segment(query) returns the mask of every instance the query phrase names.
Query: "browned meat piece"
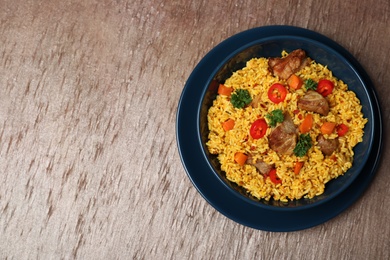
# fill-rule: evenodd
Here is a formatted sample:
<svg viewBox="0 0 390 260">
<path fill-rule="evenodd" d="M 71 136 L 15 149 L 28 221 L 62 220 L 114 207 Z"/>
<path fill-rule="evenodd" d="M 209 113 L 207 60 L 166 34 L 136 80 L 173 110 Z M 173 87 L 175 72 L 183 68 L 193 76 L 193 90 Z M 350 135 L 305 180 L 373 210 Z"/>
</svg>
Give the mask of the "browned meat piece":
<svg viewBox="0 0 390 260">
<path fill-rule="evenodd" d="M 247 163 L 256 167 L 259 172 L 264 175 L 268 174 L 274 167 L 274 165 L 272 165 L 268 164 L 261 160 L 257 160 L 255 164 L 253 161 L 253 159 L 250 155 L 247 160 Z"/>
<path fill-rule="evenodd" d="M 329 104 L 325 97 L 322 96 L 322 95 L 315 91 L 311 90 L 308 90 L 305 95 L 298 100 L 297 104 L 299 108 L 304 110 L 313 112 L 318 113 L 325 116 L 329 113 Z"/>
<path fill-rule="evenodd" d="M 256 108 L 260 106 L 261 100 L 261 94 L 255 96 L 250 104 L 252 107 Z"/>
<path fill-rule="evenodd" d="M 323 154 L 327 155 L 331 155 L 333 152 L 337 150 L 339 146 L 339 142 L 337 138 L 335 139 L 328 139 L 323 136 L 324 135 L 319 135 L 317 138 L 318 145 L 319 145 L 321 150 Z"/>
<path fill-rule="evenodd" d="M 269 137 L 269 144 L 270 148 L 278 153 L 288 155 L 292 154 L 297 142 L 297 129 L 292 120 L 290 115 L 286 112 L 284 116 L 284 121 L 272 131 Z"/>
<path fill-rule="evenodd" d="M 282 58 L 277 57 L 275 58 L 269 58 L 268 65 L 270 70 L 273 74 L 273 75 L 277 76 L 282 79 L 287 79 L 293 74 L 297 72 L 309 63 L 309 58 L 306 57 L 306 52 L 301 49 L 297 49 L 288 54 L 286 57 Z"/>
</svg>

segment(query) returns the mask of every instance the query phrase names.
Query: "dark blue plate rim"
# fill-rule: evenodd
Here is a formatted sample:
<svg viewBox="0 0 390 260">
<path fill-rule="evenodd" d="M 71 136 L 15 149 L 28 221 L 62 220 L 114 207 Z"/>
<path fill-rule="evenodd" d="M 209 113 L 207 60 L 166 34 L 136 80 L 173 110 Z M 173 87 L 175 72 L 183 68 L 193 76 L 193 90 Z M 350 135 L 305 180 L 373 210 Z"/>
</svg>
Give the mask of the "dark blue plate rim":
<svg viewBox="0 0 390 260">
<path fill-rule="evenodd" d="M 260 230 L 279 232 L 302 230 L 321 224 L 338 215 L 354 203 L 362 194 L 371 182 L 379 165 L 382 148 L 382 120 L 381 111 L 377 96 L 372 83 L 366 72 L 356 59 L 340 45 L 323 35 L 307 29 L 296 27 L 279 25 L 253 28 L 235 35 L 222 42 L 210 51 L 197 65 L 187 81 L 180 98 L 177 111 L 176 126 L 176 139 L 181 160 L 189 178 L 198 191 L 210 205 L 227 217 L 243 225 Z M 213 58 L 227 55 L 244 45 L 265 37 L 270 37 L 280 35 L 287 35 L 303 37 L 321 42 L 336 51 L 347 59 L 359 73 L 367 87 L 367 91 L 373 104 L 373 112 L 376 124 L 372 150 L 368 160 L 361 173 L 351 185 L 334 199 L 317 206 L 297 211 L 280 211 L 268 210 L 242 200 L 226 189 L 215 175 L 211 173 L 207 161 L 203 158 L 202 149 L 197 139 L 197 109 L 203 90 L 201 82 L 207 82 L 210 72 L 214 70 L 218 62 Z"/>
</svg>

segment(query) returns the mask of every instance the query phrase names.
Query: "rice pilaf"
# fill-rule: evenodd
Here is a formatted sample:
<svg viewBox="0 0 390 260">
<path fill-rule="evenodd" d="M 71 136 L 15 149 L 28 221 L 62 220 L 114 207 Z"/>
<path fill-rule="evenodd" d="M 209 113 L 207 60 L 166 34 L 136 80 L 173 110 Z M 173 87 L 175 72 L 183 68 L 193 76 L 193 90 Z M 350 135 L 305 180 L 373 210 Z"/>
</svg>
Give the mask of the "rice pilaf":
<svg viewBox="0 0 390 260">
<path fill-rule="evenodd" d="M 235 72 L 223 84 L 235 91 L 239 89 L 247 90 L 253 99 L 257 100 L 261 105 L 255 107 L 248 105 L 243 108 L 235 108 L 232 104 L 229 96 L 221 95 L 217 96 L 208 112 L 209 139 L 206 145 L 210 153 L 216 154 L 221 165 L 221 170 L 225 172 L 227 179 L 243 187 L 253 196 L 259 199 L 285 201 L 303 198 L 312 198 L 323 193 L 327 182 L 343 174 L 352 166 L 354 153 L 353 149 L 356 144 L 362 141 L 364 132 L 364 126 L 367 122 L 361 111 L 361 103 L 353 91 L 349 90 L 347 85 L 341 80 L 333 76 L 331 70 L 313 60 L 295 74 L 303 80 L 311 79 L 317 82 L 321 79 L 328 79 L 334 83 L 334 88 L 331 94 L 326 97 L 330 107 L 329 113 L 325 116 L 298 108 L 297 101 L 308 91 L 304 88 L 296 89 L 289 89 L 284 101 L 277 104 L 271 101 L 267 93 L 271 85 L 275 83 L 280 83 L 287 86 L 287 81 L 272 74 L 268 69 L 268 58 L 253 58 L 246 63 L 246 67 Z M 290 115 L 295 126 L 299 126 L 307 114 L 313 114 L 313 126 L 309 133 L 312 141 L 312 146 L 304 156 L 288 155 L 281 154 L 269 148 L 269 136 L 275 127 L 268 127 L 263 138 L 255 139 L 248 132 L 253 122 L 260 118 L 264 118 L 269 123 L 266 115 L 277 108 Z M 325 122 L 332 122 L 337 125 L 344 124 L 348 126 L 348 132 L 343 136 L 338 136 L 336 131 L 324 136 L 328 139 L 338 139 L 339 145 L 337 150 L 330 155 L 324 155 L 317 143 L 317 138 L 321 133 L 320 127 Z M 251 164 L 247 163 L 240 165 L 234 159 L 236 152 L 250 155 L 253 161 L 262 161 L 273 166 L 281 183 L 276 184 L 266 175 L 262 174 Z M 230 119 L 234 120 L 234 127 L 228 131 L 224 130 L 223 123 Z M 294 173 L 294 167 L 297 162 L 302 162 L 303 166 L 298 174 Z M 282 57 L 288 54 L 283 52 Z"/>
</svg>

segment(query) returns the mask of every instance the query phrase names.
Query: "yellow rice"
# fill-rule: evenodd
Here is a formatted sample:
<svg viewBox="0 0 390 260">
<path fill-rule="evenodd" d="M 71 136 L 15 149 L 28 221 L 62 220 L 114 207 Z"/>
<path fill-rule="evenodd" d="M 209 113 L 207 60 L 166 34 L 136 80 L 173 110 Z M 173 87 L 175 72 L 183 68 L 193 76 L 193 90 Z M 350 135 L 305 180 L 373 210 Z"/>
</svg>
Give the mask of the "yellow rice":
<svg viewBox="0 0 390 260">
<path fill-rule="evenodd" d="M 247 89 L 252 97 L 260 95 L 263 106 L 254 107 L 248 106 L 243 109 L 234 108 L 230 102 L 230 97 L 218 95 L 208 113 L 208 126 L 210 131 L 207 146 L 211 154 L 217 154 L 221 165 L 221 170 L 225 172 L 228 179 L 243 187 L 254 197 L 267 200 L 271 199 L 283 201 L 305 198 L 312 198 L 323 193 L 327 182 L 345 173 L 352 165 L 354 153 L 353 148 L 357 143 L 361 142 L 364 134 L 363 128 L 367 121 L 362 114 L 360 101 L 344 82 L 336 78 L 327 67 L 312 60 L 310 64 L 295 74 L 304 80 L 311 78 L 317 82 L 321 79 L 329 79 L 334 83 L 335 87 L 332 93 L 327 97 L 330 107 L 330 112 L 326 117 L 312 112 L 314 119 L 313 128 L 310 132 L 313 146 L 304 157 L 280 155 L 268 147 L 268 136 L 274 128 L 268 127 L 265 137 L 255 140 L 250 136 L 249 131 L 251 124 L 258 118 L 266 118 L 267 114 L 276 109 L 280 109 L 289 113 L 297 127 L 308 112 L 301 110 L 297 107 L 297 101 L 306 91 L 303 86 L 300 90 L 289 90 L 286 99 L 279 104 L 275 104 L 268 99 L 267 91 L 271 85 L 278 82 L 287 85 L 286 81 L 272 75 L 268 69 L 268 58 L 254 58 L 247 62 L 246 67 L 233 73 L 231 77 L 223 84 L 234 89 Z M 320 132 L 320 127 L 324 121 L 334 122 L 338 124 L 345 123 L 349 128 L 347 134 L 339 139 L 339 149 L 331 156 L 324 156 L 315 141 Z M 267 163 L 275 165 L 278 177 L 282 180 L 282 184 L 275 184 L 268 178 L 264 178 L 255 167 L 249 164 L 241 166 L 234 161 L 234 156 L 237 151 L 252 155 L 254 161 L 261 160 Z M 233 130 L 225 132 L 221 124 L 230 118 L 236 121 Z M 294 164 L 298 161 L 303 161 L 304 165 L 298 175 L 294 174 Z M 325 136 L 329 138 L 337 138 L 337 133 Z M 299 109 L 299 114 L 292 112 Z M 288 55 L 284 51 L 283 56 Z"/>
</svg>

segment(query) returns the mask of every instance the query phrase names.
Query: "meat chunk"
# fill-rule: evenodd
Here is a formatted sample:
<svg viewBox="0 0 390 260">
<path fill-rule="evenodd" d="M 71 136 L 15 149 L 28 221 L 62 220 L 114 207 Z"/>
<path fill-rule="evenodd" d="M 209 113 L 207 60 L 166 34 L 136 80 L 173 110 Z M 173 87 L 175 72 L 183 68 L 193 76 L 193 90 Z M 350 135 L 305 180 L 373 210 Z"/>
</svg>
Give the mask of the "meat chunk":
<svg viewBox="0 0 390 260">
<path fill-rule="evenodd" d="M 268 64 L 270 70 L 273 74 L 273 75 L 277 76 L 282 79 L 287 79 L 293 74 L 297 72 L 309 63 L 309 59 L 306 55 L 305 51 L 301 49 L 297 49 L 288 54 L 287 56 L 282 58 L 278 57 L 269 59 Z"/>
<path fill-rule="evenodd" d="M 319 146 L 321 150 L 324 155 L 330 155 L 335 151 L 337 150 L 339 146 L 339 142 L 337 138 L 335 139 L 328 139 L 323 136 L 324 135 L 320 135 L 317 137 L 317 141 Z"/>
<path fill-rule="evenodd" d="M 249 156 L 247 160 L 247 163 L 256 167 L 256 168 L 261 174 L 265 175 L 269 173 L 274 167 L 274 165 L 268 164 L 261 160 L 257 160 L 255 164 L 252 157 L 253 156 Z"/>
<path fill-rule="evenodd" d="M 261 94 L 260 94 L 258 95 L 257 95 L 253 98 L 251 104 L 250 102 L 250 106 L 251 106 L 255 108 L 259 107 L 261 104 Z"/>
<path fill-rule="evenodd" d="M 329 104 L 325 97 L 322 96 L 322 95 L 315 91 L 311 90 L 308 90 L 305 95 L 298 100 L 297 104 L 299 108 L 304 110 L 313 112 L 318 113 L 325 116 L 329 113 Z"/>
<path fill-rule="evenodd" d="M 297 142 L 297 129 L 292 120 L 291 116 L 286 112 L 284 116 L 284 121 L 272 131 L 269 137 L 269 144 L 270 148 L 278 153 L 288 155 L 292 154 Z"/>
</svg>

